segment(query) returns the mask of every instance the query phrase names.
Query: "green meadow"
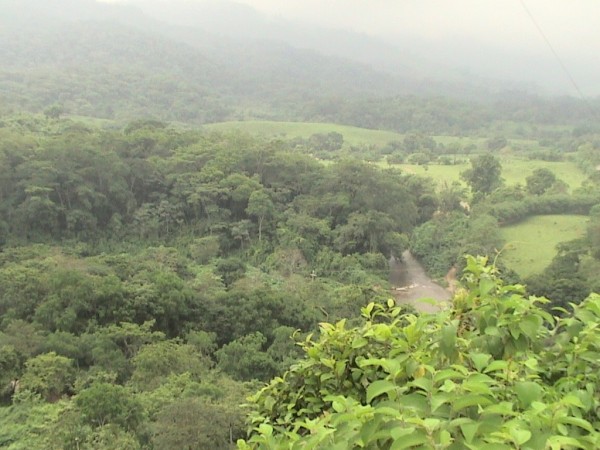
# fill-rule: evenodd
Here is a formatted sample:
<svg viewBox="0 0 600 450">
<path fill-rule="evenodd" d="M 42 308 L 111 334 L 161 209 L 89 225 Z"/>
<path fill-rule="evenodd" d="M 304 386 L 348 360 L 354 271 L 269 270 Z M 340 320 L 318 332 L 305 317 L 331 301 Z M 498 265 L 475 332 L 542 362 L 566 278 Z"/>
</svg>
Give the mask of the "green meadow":
<svg viewBox="0 0 600 450">
<path fill-rule="evenodd" d="M 506 243 L 500 257 L 503 262 L 510 268 L 516 271 L 520 276 L 524 277 L 542 272 L 550 263 L 556 254 L 556 245 L 560 243 L 578 238 L 584 235 L 588 217 L 580 215 L 547 215 L 530 217 L 520 223 L 502 228 L 501 233 Z"/>
<path fill-rule="evenodd" d="M 571 189 L 579 187 L 585 176 L 574 162 L 566 161 L 552 162 L 536 160 L 530 160 L 512 156 L 500 156 L 502 167 L 502 177 L 508 185 L 513 185 L 518 183 L 525 184 L 526 179 L 535 169 L 542 168 L 546 168 L 554 172 L 556 176 L 567 184 Z M 460 173 L 471 166 L 466 161 L 465 163 L 454 165 L 442 165 L 432 164 L 425 166 L 409 164 L 405 164 L 393 165 L 408 173 L 412 173 L 431 177 L 436 180 L 439 184 L 445 182 L 460 181 Z"/>
<path fill-rule="evenodd" d="M 284 122 L 264 121 L 235 121 L 233 122 L 225 122 L 205 125 L 204 128 L 213 131 L 224 131 L 237 130 L 255 135 L 261 135 L 271 137 L 279 137 L 287 139 L 292 139 L 296 137 L 307 138 L 313 134 L 335 132 L 342 134 L 345 142 L 354 145 L 363 144 L 384 145 L 391 141 L 403 139 L 403 135 L 395 132 L 367 129 L 356 127 L 325 123 Z"/>
</svg>

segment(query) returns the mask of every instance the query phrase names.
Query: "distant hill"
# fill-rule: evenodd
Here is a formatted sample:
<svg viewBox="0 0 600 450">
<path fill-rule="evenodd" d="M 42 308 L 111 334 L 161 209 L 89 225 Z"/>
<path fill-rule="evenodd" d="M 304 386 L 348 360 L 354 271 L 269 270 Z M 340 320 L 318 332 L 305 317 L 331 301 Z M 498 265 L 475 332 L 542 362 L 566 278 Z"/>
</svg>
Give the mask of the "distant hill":
<svg viewBox="0 0 600 450">
<path fill-rule="evenodd" d="M 4 106 L 22 107 L 35 111 L 60 102 L 69 112 L 104 117 L 137 117 L 147 115 L 163 119 L 198 122 L 217 121 L 249 109 L 253 115 L 298 115 L 297 102 L 333 96 L 360 97 L 406 93 L 412 89 L 402 80 L 358 63 L 323 55 L 311 50 L 294 48 L 284 43 L 269 41 L 239 41 L 210 34 L 199 28 L 179 28 L 158 22 L 132 7 L 102 4 L 91 1 L 47 0 L 4 1 L 0 6 L 0 98 Z"/>
<path fill-rule="evenodd" d="M 408 52 L 363 35 L 268 19 L 250 8 L 225 1 L 215 3 L 169 2 L 144 3 L 144 10 L 135 5 L 99 3 L 93 0 L 3 0 L 0 5 L 0 112 L 23 109 L 38 112 L 58 103 L 67 113 L 120 120 L 143 117 L 199 124 L 222 121 L 255 119 L 334 122 L 371 128 L 384 128 L 398 131 L 415 130 L 446 132 L 477 128 L 488 121 L 492 112 L 509 120 L 524 108 L 539 110 L 538 105 L 518 90 L 512 93 L 507 105 L 503 85 L 476 79 L 463 79 L 450 71 L 441 70 Z M 555 111 L 570 111 L 570 117 L 582 116 L 580 104 L 565 109 L 562 104 Z"/>
</svg>

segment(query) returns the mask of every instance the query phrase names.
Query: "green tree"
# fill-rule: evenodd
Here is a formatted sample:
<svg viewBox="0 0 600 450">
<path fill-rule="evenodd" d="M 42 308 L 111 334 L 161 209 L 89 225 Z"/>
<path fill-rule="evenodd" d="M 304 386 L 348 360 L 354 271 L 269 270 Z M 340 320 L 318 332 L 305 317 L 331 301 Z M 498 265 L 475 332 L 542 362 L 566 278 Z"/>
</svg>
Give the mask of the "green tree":
<svg viewBox="0 0 600 450">
<path fill-rule="evenodd" d="M 272 216 L 274 212 L 274 206 L 268 194 L 261 190 L 256 190 L 250 196 L 248 202 L 248 206 L 246 209 L 247 214 L 256 218 L 258 223 L 258 234 L 259 242 L 262 242 L 262 234 L 264 222 Z"/>
<path fill-rule="evenodd" d="M 75 398 L 74 402 L 83 422 L 89 424 L 93 427 L 102 427 L 109 424 L 114 424 L 119 426 L 128 431 L 135 431 L 142 421 L 142 417 L 143 413 L 141 404 L 136 400 L 131 392 L 122 386 L 106 383 L 94 383 L 88 388 L 81 391 Z"/>
<path fill-rule="evenodd" d="M 134 368 L 131 380 L 132 385 L 137 389 L 141 391 L 154 389 L 160 385 L 169 375 L 189 372 L 193 377 L 198 377 L 203 373 L 207 371 L 210 366 L 210 361 L 205 361 L 192 345 L 182 343 L 175 341 L 163 341 L 143 346 L 132 360 Z"/>
<path fill-rule="evenodd" d="M 277 364 L 269 354 L 265 352 L 264 348 L 267 340 L 260 332 L 255 332 L 235 340 L 223 346 L 216 354 L 219 368 L 231 376 L 235 379 L 245 381 L 256 379 L 265 381 L 273 377 L 277 371 Z"/>
<path fill-rule="evenodd" d="M 61 105 L 56 104 L 49 107 L 44 110 L 44 114 L 47 119 L 60 119 L 60 116 L 64 114 L 65 110 L 63 106 Z"/>
<path fill-rule="evenodd" d="M 28 360 L 25 364 L 25 369 L 20 381 L 21 388 L 39 394 L 48 401 L 53 402 L 57 401 L 63 395 L 71 392 L 75 378 L 75 371 L 72 359 L 57 355 L 54 351 L 36 356 Z"/>
<path fill-rule="evenodd" d="M 488 194 L 502 185 L 501 173 L 502 167 L 500 162 L 496 157 L 491 154 L 483 154 L 471 160 L 471 168 L 461 173 L 461 178 L 468 183 L 474 193 Z"/>
<path fill-rule="evenodd" d="M 548 169 L 544 168 L 539 168 L 534 170 L 532 174 L 526 178 L 526 188 L 529 193 L 535 195 L 539 195 L 543 194 L 547 191 L 556 183 L 557 179 L 554 173 Z"/>
</svg>

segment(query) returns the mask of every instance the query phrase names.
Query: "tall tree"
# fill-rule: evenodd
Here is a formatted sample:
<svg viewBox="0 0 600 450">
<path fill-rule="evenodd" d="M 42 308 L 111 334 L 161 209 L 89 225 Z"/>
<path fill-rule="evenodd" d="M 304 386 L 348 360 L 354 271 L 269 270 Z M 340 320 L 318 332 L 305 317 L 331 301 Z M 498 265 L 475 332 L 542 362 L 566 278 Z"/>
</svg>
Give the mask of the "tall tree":
<svg viewBox="0 0 600 450">
<path fill-rule="evenodd" d="M 501 163 L 496 157 L 491 154 L 483 154 L 471 160 L 471 168 L 461 173 L 461 178 L 468 183 L 474 193 L 488 194 L 502 185 L 501 173 L 502 169 Z"/>
</svg>

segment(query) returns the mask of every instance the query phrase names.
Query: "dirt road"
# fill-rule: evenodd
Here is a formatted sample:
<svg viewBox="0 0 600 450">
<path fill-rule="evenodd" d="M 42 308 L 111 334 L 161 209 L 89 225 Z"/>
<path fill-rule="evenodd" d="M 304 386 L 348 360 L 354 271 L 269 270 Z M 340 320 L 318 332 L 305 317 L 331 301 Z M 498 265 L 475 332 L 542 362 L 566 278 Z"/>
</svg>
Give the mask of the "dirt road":
<svg viewBox="0 0 600 450">
<path fill-rule="evenodd" d="M 393 258 L 390 261 L 390 282 L 393 287 L 393 294 L 399 304 L 404 303 L 412 304 L 418 311 L 425 312 L 437 312 L 441 307 L 440 303 L 447 302 L 451 297 L 450 291 L 435 283 L 426 274 L 424 269 L 408 250 L 402 254 L 402 259 L 398 260 Z M 418 301 L 422 299 L 431 299 L 435 300 L 435 304 Z"/>
</svg>

